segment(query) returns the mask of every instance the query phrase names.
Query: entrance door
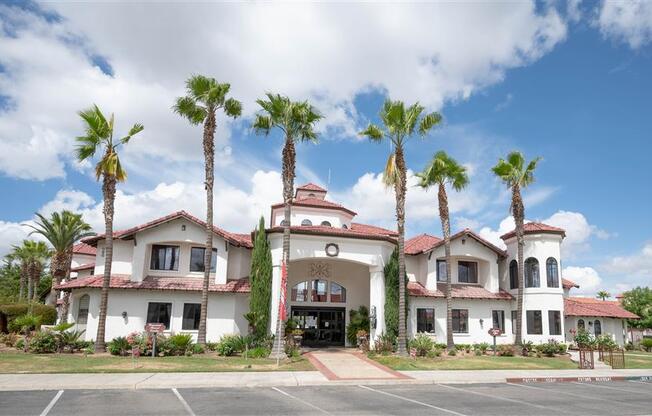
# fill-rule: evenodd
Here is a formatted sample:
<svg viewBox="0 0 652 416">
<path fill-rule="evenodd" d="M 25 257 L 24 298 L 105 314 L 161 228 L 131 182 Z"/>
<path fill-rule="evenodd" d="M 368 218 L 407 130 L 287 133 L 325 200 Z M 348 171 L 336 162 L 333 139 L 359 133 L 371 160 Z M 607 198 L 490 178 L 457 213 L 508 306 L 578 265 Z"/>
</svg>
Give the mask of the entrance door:
<svg viewBox="0 0 652 416">
<path fill-rule="evenodd" d="M 345 308 L 323 308 L 301 307 L 292 307 L 292 316 L 298 323 L 298 328 L 303 330 L 303 345 L 311 347 L 340 346 L 345 346 Z"/>
</svg>

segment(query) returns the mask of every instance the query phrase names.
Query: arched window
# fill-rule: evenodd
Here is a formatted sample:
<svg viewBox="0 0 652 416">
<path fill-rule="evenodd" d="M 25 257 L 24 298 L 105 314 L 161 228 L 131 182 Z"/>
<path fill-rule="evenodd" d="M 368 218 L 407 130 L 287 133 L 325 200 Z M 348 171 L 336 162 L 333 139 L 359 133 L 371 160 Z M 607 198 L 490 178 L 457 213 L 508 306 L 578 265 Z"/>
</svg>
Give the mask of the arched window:
<svg viewBox="0 0 652 416">
<path fill-rule="evenodd" d="M 600 336 L 602 332 L 601 329 L 601 321 L 596 319 L 594 322 L 594 335 L 596 336 Z"/>
<path fill-rule="evenodd" d="M 79 298 L 76 323 L 78 326 L 85 327 L 87 323 L 88 316 L 89 310 L 89 305 L 90 299 L 89 295 L 85 294 Z"/>
<path fill-rule="evenodd" d="M 581 331 L 585 331 L 585 323 L 583 319 L 579 319 L 577 323 L 577 328 L 578 332 Z"/>
<path fill-rule="evenodd" d="M 290 225 L 288 224 L 290 223 L 286 220 L 282 220 L 280 224 L 282 226 Z"/>
<path fill-rule="evenodd" d="M 321 226 L 332 227 L 331 223 L 328 221 L 322 221 L 321 224 Z"/>
<path fill-rule="evenodd" d="M 342 227 L 344 229 L 348 229 L 348 226 L 345 224 L 343 224 Z"/>
<path fill-rule="evenodd" d="M 314 302 L 327 302 L 327 292 L 328 294 L 327 288 L 328 284 L 327 280 L 316 279 L 312 281 L 312 293 L 311 300 Z"/>
<path fill-rule="evenodd" d="M 559 287 L 558 264 L 556 258 L 551 257 L 546 260 L 547 282 L 547 287 L 555 287 L 555 288 Z"/>
<path fill-rule="evenodd" d="M 514 289 L 518 288 L 518 264 L 516 260 L 512 260 L 510 263 L 509 267 L 510 289 Z"/>
<path fill-rule="evenodd" d="M 308 300 L 308 289 L 309 285 L 307 281 L 305 281 L 297 284 L 292 287 L 291 294 L 291 301 L 304 302 Z"/>
<path fill-rule="evenodd" d="M 344 287 L 337 283 L 331 281 L 330 294 L 331 298 L 330 301 L 332 302 L 341 303 L 345 303 L 346 301 L 346 290 Z"/>
<path fill-rule="evenodd" d="M 536 287 L 540 287 L 539 266 L 538 259 L 530 257 L 526 260 L 524 264 L 525 268 L 525 287 L 527 288 Z"/>
<path fill-rule="evenodd" d="M 311 220 L 307 219 L 303 219 L 305 220 L 302 220 L 301 225 L 304 226 L 312 226 L 312 224 Z"/>
<path fill-rule="evenodd" d="M 309 197 L 314 198 L 317 196 L 313 193 L 309 193 L 308 196 Z"/>
</svg>

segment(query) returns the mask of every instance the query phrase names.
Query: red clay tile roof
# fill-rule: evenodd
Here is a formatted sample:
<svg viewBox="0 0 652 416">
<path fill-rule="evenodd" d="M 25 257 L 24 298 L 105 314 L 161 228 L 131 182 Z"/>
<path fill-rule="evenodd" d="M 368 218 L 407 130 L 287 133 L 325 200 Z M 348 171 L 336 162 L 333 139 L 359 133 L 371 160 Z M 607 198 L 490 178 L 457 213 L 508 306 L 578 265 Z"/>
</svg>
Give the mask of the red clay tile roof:
<svg viewBox="0 0 652 416">
<path fill-rule="evenodd" d="M 546 224 L 534 222 L 531 222 L 524 224 L 524 234 L 538 234 L 542 233 L 553 234 L 559 234 L 563 237 L 565 237 L 565 230 L 561 228 L 552 226 Z M 510 238 L 516 235 L 516 230 L 513 230 L 501 236 L 501 239 L 505 240 Z"/>
<path fill-rule="evenodd" d="M 339 204 L 321 199 L 317 198 L 309 197 L 307 198 L 295 199 L 292 203 L 293 206 L 307 207 L 318 208 L 323 208 L 343 211 L 353 216 L 357 215 L 357 213 Z M 284 206 L 284 203 L 279 203 L 272 205 L 272 209 L 280 208 Z"/>
<path fill-rule="evenodd" d="M 638 316 L 624 309 L 618 301 L 603 301 L 598 299 L 575 297 L 564 298 L 564 315 L 569 316 L 605 317 L 628 319 L 639 319 Z"/>
<path fill-rule="evenodd" d="M 437 245 L 442 240 L 439 238 L 425 233 L 411 238 L 406 241 L 404 249 L 405 253 L 409 255 L 415 255 L 423 253 L 431 249 Z"/>
<path fill-rule="evenodd" d="M 291 226 L 291 234 L 307 234 L 322 235 L 375 240 L 382 240 L 396 243 L 397 232 L 379 227 L 363 224 L 355 223 L 351 223 L 351 227 L 348 229 L 324 226 Z M 283 227 L 273 227 L 267 230 L 268 233 L 283 233 Z"/>
<path fill-rule="evenodd" d="M 117 274 L 111 276 L 110 285 L 110 289 L 163 290 L 190 291 L 202 291 L 202 277 L 166 277 L 148 276 L 141 282 L 132 282 L 129 275 L 121 275 Z M 210 283 L 209 288 L 209 292 L 239 293 L 250 293 L 250 288 L 247 277 L 229 281 L 225 284 L 218 284 Z M 56 286 L 55 289 L 62 290 L 67 290 L 83 288 L 102 288 L 103 275 L 95 275 L 79 279 L 74 279 Z"/>
<path fill-rule="evenodd" d="M 423 253 L 444 245 L 445 241 L 437 237 L 431 236 L 427 234 L 425 234 L 412 238 L 407 241 L 405 247 L 406 254 L 411 255 L 415 255 Z M 471 237 L 483 245 L 492 250 L 502 257 L 507 257 L 506 251 L 501 249 L 468 228 L 451 235 L 451 241 L 461 237 Z"/>
<path fill-rule="evenodd" d="M 581 287 L 580 286 L 574 282 L 568 279 L 562 278 L 562 287 L 566 289 L 577 288 Z"/>
<path fill-rule="evenodd" d="M 205 228 L 206 223 L 198 218 L 182 210 L 137 226 L 124 230 L 114 231 L 114 238 L 119 239 L 126 239 L 136 233 L 179 218 L 184 218 Z M 253 247 L 250 234 L 242 234 L 232 233 L 215 226 L 213 226 L 214 232 L 234 245 L 249 248 Z M 88 244 L 95 244 L 100 240 L 105 238 L 105 234 L 95 236 L 84 239 L 84 242 Z"/>
<path fill-rule="evenodd" d="M 73 272 L 84 270 L 94 269 L 95 265 L 95 263 L 88 263 L 86 264 L 82 264 L 82 265 L 69 269 Z"/>
<path fill-rule="evenodd" d="M 496 293 L 491 292 L 480 286 L 473 285 L 453 284 L 452 287 L 452 298 L 474 299 L 514 300 L 512 295 L 502 289 Z M 428 290 L 421 284 L 417 282 L 408 282 L 408 289 L 409 295 L 417 297 L 426 297 L 445 298 L 445 285 L 441 284 L 438 284 L 437 290 Z"/>
<path fill-rule="evenodd" d="M 297 191 L 300 190 L 318 192 L 327 192 L 327 190 L 315 184 L 311 183 L 308 183 L 297 187 Z"/>
<path fill-rule="evenodd" d="M 96 248 L 83 242 L 82 242 L 75 244 L 73 247 L 73 253 L 76 254 L 92 255 L 95 256 L 96 254 Z"/>
</svg>

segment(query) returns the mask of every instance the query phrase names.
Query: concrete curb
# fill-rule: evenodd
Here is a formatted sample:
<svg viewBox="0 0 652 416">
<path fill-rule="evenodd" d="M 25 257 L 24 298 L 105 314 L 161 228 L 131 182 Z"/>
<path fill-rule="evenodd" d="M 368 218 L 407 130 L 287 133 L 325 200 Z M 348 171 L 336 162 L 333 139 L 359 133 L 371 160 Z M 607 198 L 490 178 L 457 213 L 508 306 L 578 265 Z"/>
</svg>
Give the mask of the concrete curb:
<svg viewBox="0 0 652 416">
<path fill-rule="evenodd" d="M 457 371 L 405 371 L 401 373 L 410 378 L 400 379 L 329 380 L 317 371 L 277 372 L 186 373 L 128 373 L 96 374 L 0 374 L 0 391 L 34 390 L 119 389 L 136 390 L 140 389 L 270 387 L 365 385 L 397 385 L 454 384 L 489 383 L 551 383 L 575 381 L 580 382 L 602 382 L 626 380 L 652 382 L 652 370 L 635 370 L 630 370 L 509 370 Z"/>
</svg>

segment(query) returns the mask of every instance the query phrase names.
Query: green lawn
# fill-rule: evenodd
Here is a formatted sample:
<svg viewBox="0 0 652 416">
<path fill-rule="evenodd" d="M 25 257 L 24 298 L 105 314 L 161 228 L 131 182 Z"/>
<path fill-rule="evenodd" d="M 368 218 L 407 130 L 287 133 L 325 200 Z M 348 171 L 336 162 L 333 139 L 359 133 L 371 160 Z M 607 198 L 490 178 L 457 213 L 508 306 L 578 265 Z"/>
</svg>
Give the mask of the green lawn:
<svg viewBox="0 0 652 416">
<path fill-rule="evenodd" d="M 141 357 L 134 363 L 131 357 L 119 357 L 106 354 L 89 355 L 85 357 L 79 354 L 26 354 L 21 352 L 4 351 L 0 352 L 0 373 L 115 373 L 138 372 L 217 372 L 240 371 L 286 371 L 315 370 L 306 359 L 301 357 L 282 361 L 280 366 L 276 367 L 276 361 L 271 359 L 245 359 L 241 357 L 220 357 L 214 354 L 204 354 L 187 357 Z"/>
<path fill-rule="evenodd" d="M 572 362 L 568 357 L 542 358 L 517 356 L 513 357 L 489 356 L 442 357 L 434 358 L 408 358 L 391 355 L 386 356 L 380 355 L 372 355 L 369 357 L 380 363 L 395 370 L 486 370 L 509 369 L 573 369 L 577 368 L 577 364 Z"/>
<path fill-rule="evenodd" d="M 625 364 L 626 368 L 631 368 L 652 369 L 652 353 L 642 352 L 625 352 Z"/>
</svg>

